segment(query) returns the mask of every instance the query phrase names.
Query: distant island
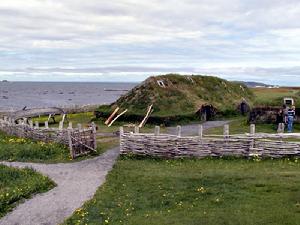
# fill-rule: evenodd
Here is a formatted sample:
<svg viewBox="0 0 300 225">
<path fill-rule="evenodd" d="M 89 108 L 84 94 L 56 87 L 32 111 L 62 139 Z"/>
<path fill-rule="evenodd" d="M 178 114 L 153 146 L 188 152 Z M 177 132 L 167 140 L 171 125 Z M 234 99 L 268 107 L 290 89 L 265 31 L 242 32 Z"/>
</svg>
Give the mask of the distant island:
<svg viewBox="0 0 300 225">
<path fill-rule="evenodd" d="M 2 82 L 8 82 L 8 80 L 2 80 Z"/>
<path fill-rule="evenodd" d="M 247 86 L 247 87 L 251 88 L 260 87 L 271 88 L 275 88 L 280 87 L 276 85 L 272 85 L 259 82 L 245 81 L 244 83 L 243 81 L 241 82 Z"/>
</svg>

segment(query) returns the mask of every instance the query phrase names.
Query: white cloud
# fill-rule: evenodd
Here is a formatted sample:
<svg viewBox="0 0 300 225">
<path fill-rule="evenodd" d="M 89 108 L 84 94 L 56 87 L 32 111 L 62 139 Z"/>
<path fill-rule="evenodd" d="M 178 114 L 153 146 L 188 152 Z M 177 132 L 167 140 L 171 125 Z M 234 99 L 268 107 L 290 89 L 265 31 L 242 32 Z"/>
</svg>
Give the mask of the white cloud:
<svg viewBox="0 0 300 225">
<path fill-rule="evenodd" d="M 153 72 L 175 71 L 179 68 L 193 68 L 189 72 L 201 72 L 206 70 L 200 68 L 216 68 L 212 71 L 220 72 L 220 76 L 224 74 L 237 74 L 234 68 L 252 68 L 256 74 L 237 73 L 244 75 L 243 79 L 255 79 L 264 75 L 255 68 L 265 68 L 273 71 L 273 68 L 285 68 L 286 73 L 280 73 L 283 80 L 290 70 L 298 65 L 300 54 L 300 2 L 296 0 L 260 0 L 167 0 L 163 1 L 155 0 L 150 1 L 140 0 L 118 0 L 114 1 L 94 0 L 85 1 L 77 0 L 63 0 L 59 1 L 49 0 L 12 0 L 0 2 L 0 70 L 13 71 L 19 70 L 28 73 L 28 80 L 32 72 L 25 68 L 71 68 L 78 69 L 82 74 L 76 73 L 80 79 L 95 79 L 83 74 L 93 68 L 111 68 L 115 67 L 126 68 L 156 68 Z M 134 70 L 124 72 L 132 72 L 133 79 L 147 76 L 150 71 L 137 71 L 144 76 L 137 76 Z M 55 75 L 55 79 L 60 76 L 64 79 L 75 79 L 73 75 L 61 73 Z M 45 73 L 32 75 L 33 78 L 45 79 Z M 12 80 L 18 75 L 10 74 Z M 114 69 L 105 73 L 113 73 Z M 26 79 L 26 74 L 21 75 Z"/>
</svg>

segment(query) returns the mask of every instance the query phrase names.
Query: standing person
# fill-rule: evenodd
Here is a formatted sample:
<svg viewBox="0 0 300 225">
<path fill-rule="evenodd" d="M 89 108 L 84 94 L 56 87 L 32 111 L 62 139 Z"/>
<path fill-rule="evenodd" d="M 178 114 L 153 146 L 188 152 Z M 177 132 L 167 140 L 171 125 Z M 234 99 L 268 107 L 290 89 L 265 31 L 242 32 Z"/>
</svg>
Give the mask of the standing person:
<svg viewBox="0 0 300 225">
<path fill-rule="evenodd" d="M 280 109 L 277 114 L 276 116 L 277 132 L 279 133 L 283 133 L 284 131 L 284 117 L 285 117 L 282 109 Z"/>
<path fill-rule="evenodd" d="M 284 122 L 287 126 L 288 111 L 289 108 L 284 104 L 283 107 L 283 114 L 284 118 Z"/>
<path fill-rule="evenodd" d="M 287 115 L 288 131 L 290 134 L 293 130 L 293 124 L 295 117 L 295 106 L 293 106 L 288 110 L 287 114 L 289 115 Z"/>
</svg>

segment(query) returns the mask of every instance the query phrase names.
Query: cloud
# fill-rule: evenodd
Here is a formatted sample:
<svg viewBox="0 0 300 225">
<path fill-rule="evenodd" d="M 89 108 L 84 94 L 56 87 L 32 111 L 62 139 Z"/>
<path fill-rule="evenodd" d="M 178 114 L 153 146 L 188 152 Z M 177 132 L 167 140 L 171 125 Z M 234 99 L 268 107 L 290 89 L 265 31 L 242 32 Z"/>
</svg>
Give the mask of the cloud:
<svg viewBox="0 0 300 225">
<path fill-rule="evenodd" d="M 118 73 L 114 79 L 125 80 L 121 77 L 130 76 L 130 80 L 138 80 L 157 72 L 187 72 L 212 73 L 232 80 L 237 76 L 242 79 L 273 80 L 270 73 L 277 74 L 276 82 L 287 82 L 286 76 L 299 76 L 299 70 L 294 68 L 298 65 L 300 54 L 300 44 L 299 40 L 300 30 L 300 2 L 296 0 L 279 1 L 257 0 L 167 0 L 163 1 L 155 0 L 150 1 L 140 0 L 118 0 L 114 1 L 94 0 L 85 1 L 77 0 L 63 0 L 59 1 L 47 0 L 12 0 L 0 2 L 0 65 L 1 77 L 8 79 L 42 79 L 70 80 L 77 79 L 81 80 L 96 79 L 107 80 L 111 79 L 111 74 Z M 46 73 L 56 73 L 51 79 Z M 94 76 L 100 67 L 99 76 Z"/>
</svg>

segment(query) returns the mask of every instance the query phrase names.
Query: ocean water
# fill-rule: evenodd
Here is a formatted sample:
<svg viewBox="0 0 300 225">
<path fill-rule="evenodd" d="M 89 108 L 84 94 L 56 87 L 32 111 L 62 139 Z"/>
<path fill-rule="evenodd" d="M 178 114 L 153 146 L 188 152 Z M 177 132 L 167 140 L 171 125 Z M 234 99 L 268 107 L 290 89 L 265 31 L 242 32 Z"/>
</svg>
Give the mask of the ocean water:
<svg viewBox="0 0 300 225">
<path fill-rule="evenodd" d="M 108 104 L 113 102 L 132 88 L 138 84 L 134 83 L 92 83 L 58 82 L 0 82 L 0 110 L 16 110 L 21 109 L 26 106 L 29 108 L 50 107 L 57 106 L 66 106 L 94 104 Z"/>
</svg>

